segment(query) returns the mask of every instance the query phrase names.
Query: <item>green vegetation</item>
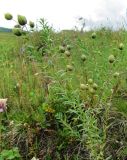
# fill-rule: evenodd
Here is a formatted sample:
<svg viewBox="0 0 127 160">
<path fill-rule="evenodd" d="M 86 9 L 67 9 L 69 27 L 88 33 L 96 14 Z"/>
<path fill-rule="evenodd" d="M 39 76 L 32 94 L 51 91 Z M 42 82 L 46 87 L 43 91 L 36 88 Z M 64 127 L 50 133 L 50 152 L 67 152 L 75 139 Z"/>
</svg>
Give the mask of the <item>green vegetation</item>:
<svg viewBox="0 0 127 160">
<path fill-rule="evenodd" d="M 7 109 L 0 113 L 0 153 L 0 160 L 8 159 L 21 160 L 29 159 L 52 160 L 125 160 L 127 157 L 127 74 L 127 32 L 123 30 L 115 32 L 104 28 L 99 30 L 86 32 L 82 33 L 73 31 L 63 31 L 59 33 L 55 33 L 48 25 L 43 18 L 40 20 L 41 30 L 37 32 L 34 28 L 34 22 L 30 22 L 30 32 L 23 31 L 27 21 L 22 15 L 19 24 L 21 33 L 20 37 L 14 33 L 0 33 L 0 40 L 0 98 L 7 98 Z M 1 109 L 3 104 L 0 104 Z"/>
</svg>

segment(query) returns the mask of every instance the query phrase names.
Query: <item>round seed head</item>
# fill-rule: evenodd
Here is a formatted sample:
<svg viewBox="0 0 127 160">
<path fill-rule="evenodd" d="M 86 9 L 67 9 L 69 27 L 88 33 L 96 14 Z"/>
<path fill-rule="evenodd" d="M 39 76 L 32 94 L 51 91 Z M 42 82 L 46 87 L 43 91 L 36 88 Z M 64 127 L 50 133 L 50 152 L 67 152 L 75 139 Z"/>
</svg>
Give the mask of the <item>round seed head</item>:
<svg viewBox="0 0 127 160">
<path fill-rule="evenodd" d="M 71 53 L 69 51 L 65 51 L 66 56 L 69 57 L 70 57 Z"/>
<path fill-rule="evenodd" d="M 65 48 L 63 46 L 59 46 L 59 50 L 62 54 L 63 53 L 65 52 Z"/>
<path fill-rule="evenodd" d="M 34 28 L 35 24 L 33 23 L 35 22 L 29 21 L 29 26 L 32 28 Z"/>
<path fill-rule="evenodd" d="M 25 16 L 19 15 L 18 16 L 18 23 L 22 26 L 23 26 L 27 24 L 27 20 Z"/>
<path fill-rule="evenodd" d="M 98 86 L 95 82 L 93 85 L 93 89 L 96 90 L 97 90 Z"/>
<path fill-rule="evenodd" d="M 86 61 L 86 56 L 83 54 L 81 57 L 82 62 L 83 61 Z"/>
<path fill-rule="evenodd" d="M 13 16 L 9 13 L 7 13 L 4 15 L 6 20 L 12 20 L 13 18 Z"/>
<path fill-rule="evenodd" d="M 93 84 L 93 79 L 88 79 L 88 82 L 90 85 Z"/>
<path fill-rule="evenodd" d="M 114 78 L 120 77 L 118 76 L 120 75 L 119 72 L 115 72 L 113 76 L 114 76 Z"/>
<path fill-rule="evenodd" d="M 88 84 L 80 84 L 80 89 L 83 90 L 88 90 Z"/>
<path fill-rule="evenodd" d="M 96 38 L 96 33 L 95 32 L 93 33 L 92 34 L 91 36 L 93 40 L 94 39 Z"/>
<path fill-rule="evenodd" d="M 95 93 L 95 90 L 94 89 L 90 87 L 89 90 L 90 93 L 93 94 Z"/>
<path fill-rule="evenodd" d="M 11 31 L 15 34 L 13 35 L 20 36 L 22 35 L 22 30 L 19 28 L 15 28 Z"/>
<path fill-rule="evenodd" d="M 68 44 L 66 48 L 68 48 L 66 49 L 70 51 L 71 50 L 71 46 L 69 45 Z"/>
<path fill-rule="evenodd" d="M 119 44 L 119 49 L 122 50 L 123 50 L 124 46 L 124 44 L 122 43 Z"/>
<path fill-rule="evenodd" d="M 72 71 L 73 70 L 73 66 L 71 65 L 67 65 L 67 71 Z"/>
<path fill-rule="evenodd" d="M 85 90 L 86 88 L 85 84 L 80 84 L 80 88 L 81 90 Z"/>
<path fill-rule="evenodd" d="M 114 55 L 110 55 L 108 59 L 110 63 L 112 63 L 116 60 L 115 59 Z"/>
</svg>

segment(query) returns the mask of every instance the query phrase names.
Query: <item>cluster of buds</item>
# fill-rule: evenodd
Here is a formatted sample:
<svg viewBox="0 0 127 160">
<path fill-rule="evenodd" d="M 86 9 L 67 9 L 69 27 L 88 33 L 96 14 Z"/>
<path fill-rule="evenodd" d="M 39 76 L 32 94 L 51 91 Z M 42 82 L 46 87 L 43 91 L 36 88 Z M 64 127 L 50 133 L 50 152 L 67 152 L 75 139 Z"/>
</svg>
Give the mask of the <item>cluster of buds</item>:
<svg viewBox="0 0 127 160">
<path fill-rule="evenodd" d="M 0 99 L 0 112 L 2 112 L 6 111 L 7 107 L 6 108 L 7 100 L 8 99 Z"/>
<path fill-rule="evenodd" d="M 17 18 L 17 23 L 12 30 L 12 32 L 15 34 L 13 35 L 20 36 L 24 34 L 23 27 L 26 26 L 27 22 L 27 21 L 26 17 L 22 15 L 18 15 Z M 6 13 L 4 16 L 6 20 L 12 20 L 13 18 L 13 17 L 10 13 Z M 29 22 L 29 26 L 32 30 L 35 26 L 34 22 L 30 21 Z"/>
</svg>

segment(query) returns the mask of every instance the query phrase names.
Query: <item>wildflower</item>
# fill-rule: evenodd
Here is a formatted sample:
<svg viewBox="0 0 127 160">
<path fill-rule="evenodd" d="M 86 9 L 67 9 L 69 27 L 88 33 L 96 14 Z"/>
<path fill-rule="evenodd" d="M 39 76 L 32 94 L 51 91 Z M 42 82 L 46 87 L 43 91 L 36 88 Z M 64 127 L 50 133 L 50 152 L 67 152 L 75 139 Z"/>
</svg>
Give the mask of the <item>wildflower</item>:
<svg viewBox="0 0 127 160">
<path fill-rule="evenodd" d="M 88 83 L 91 84 L 93 84 L 93 79 L 88 79 Z"/>
<path fill-rule="evenodd" d="M 70 51 L 71 50 L 71 46 L 69 45 L 68 44 L 66 48 L 68 48 L 66 49 Z"/>
<path fill-rule="evenodd" d="M 90 87 L 89 90 L 90 93 L 93 94 L 95 93 L 95 90 L 94 89 Z"/>
<path fill-rule="evenodd" d="M 22 30 L 19 28 L 15 28 L 11 31 L 17 36 L 21 36 L 22 34 Z"/>
<path fill-rule="evenodd" d="M 115 59 L 114 55 L 110 55 L 108 59 L 110 63 L 112 63 L 116 60 Z"/>
<path fill-rule="evenodd" d="M 88 84 L 80 84 L 80 89 L 83 90 L 87 90 L 88 88 Z"/>
<path fill-rule="evenodd" d="M 4 15 L 6 20 L 12 20 L 13 16 L 9 13 L 7 13 Z"/>
<path fill-rule="evenodd" d="M 0 112 L 4 112 L 7 108 L 6 106 L 7 100 L 8 99 L 0 99 Z"/>
<path fill-rule="evenodd" d="M 59 50 L 62 54 L 63 53 L 65 52 L 65 48 L 63 46 L 59 46 Z"/>
<path fill-rule="evenodd" d="M 115 72 L 113 76 L 114 76 L 114 78 L 120 77 L 118 76 L 120 75 L 119 72 Z"/>
<path fill-rule="evenodd" d="M 124 44 L 122 43 L 119 44 L 119 49 L 122 50 L 123 50 L 124 46 Z"/>
<path fill-rule="evenodd" d="M 96 33 L 95 32 L 91 34 L 93 35 L 91 36 L 93 40 L 94 39 L 96 38 Z"/>
<path fill-rule="evenodd" d="M 84 54 L 81 56 L 81 60 L 84 61 L 86 60 L 86 56 Z"/>
<path fill-rule="evenodd" d="M 45 108 L 45 111 L 49 113 L 54 113 L 55 111 L 55 110 L 48 106 L 49 107 Z"/>
<path fill-rule="evenodd" d="M 18 23 L 22 26 L 23 26 L 27 24 L 27 20 L 25 16 L 19 15 L 18 16 Z"/>
<path fill-rule="evenodd" d="M 34 28 L 35 25 L 34 22 L 30 21 L 29 24 L 30 27 L 33 28 Z"/>
<path fill-rule="evenodd" d="M 34 157 L 30 160 L 39 160 L 39 159 Z"/>
<path fill-rule="evenodd" d="M 94 90 L 97 90 L 98 86 L 95 82 L 92 87 L 93 87 Z"/>
<path fill-rule="evenodd" d="M 72 71 L 73 69 L 74 68 L 70 65 L 67 65 L 67 69 L 68 71 Z"/>
<path fill-rule="evenodd" d="M 69 51 L 65 51 L 66 56 L 69 57 L 70 57 L 71 53 Z"/>
</svg>

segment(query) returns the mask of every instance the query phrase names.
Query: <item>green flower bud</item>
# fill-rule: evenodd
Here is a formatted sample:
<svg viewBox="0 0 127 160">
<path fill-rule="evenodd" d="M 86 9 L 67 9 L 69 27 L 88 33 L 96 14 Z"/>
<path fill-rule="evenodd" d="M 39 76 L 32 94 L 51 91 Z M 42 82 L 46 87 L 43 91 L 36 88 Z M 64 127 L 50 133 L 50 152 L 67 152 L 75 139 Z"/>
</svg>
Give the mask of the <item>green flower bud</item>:
<svg viewBox="0 0 127 160">
<path fill-rule="evenodd" d="M 122 50 L 123 50 L 124 46 L 124 44 L 122 43 L 119 44 L 119 49 Z"/>
<path fill-rule="evenodd" d="M 9 13 L 7 13 L 4 15 L 6 20 L 12 20 L 13 18 L 13 16 Z"/>
<path fill-rule="evenodd" d="M 86 56 L 83 54 L 81 57 L 82 62 L 83 61 L 86 61 Z"/>
<path fill-rule="evenodd" d="M 80 84 L 80 89 L 83 90 L 88 90 L 88 84 Z"/>
<path fill-rule="evenodd" d="M 29 24 L 30 27 L 33 28 L 34 28 L 35 25 L 34 22 L 30 21 Z"/>
<path fill-rule="evenodd" d="M 66 48 L 68 48 L 66 49 L 70 51 L 71 50 L 71 46 L 69 45 L 68 44 Z"/>
<path fill-rule="evenodd" d="M 66 56 L 69 57 L 71 56 L 71 53 L 69 51 L 65 51 Z"/>
<path fill-rule="evenodd" d="M 65 52 L 65 48 L 63 46 L 59 46 L 59 50 L 62 54 L 63 53 Z"/>
<path fill-rule="evenodd" d="M 91 94 L 95 94 L 95 90 L 94 89 L 90 87 L 89 90 L 89 91 Z"/>
<path fill-rule="evenodd" d="M 67 66 L 67 71 L 72 71 L 73 70 L 73 66 L 71 65 L 67 65 L 66 68 Z"/>
<path fill-rule="evenodd" d="M 110 63 L 112 63 L 116 60 L 115 59 L 114 55 L 110 55 L 109 58 L 108 58 Z"/>
<path fill-rule="evenodd" d="M 88 79 L 88 83 L 91 84 L 93 84 L 93 79 Z"/>
<path fill-rule="evenodd" d="M 114 78 L 120 77 L 118 76 L 121 75 L 117 72 L 115 72 L 113 76 L 114 76 Z"/>
<path fill-rule="evenodd" d="M 93 40 L 94 39 L 96 38 L 96 33 L 95 32 L 93 33 L 92 34 L 91 36 Z"/>
<path fill-rule="evenodd" d="M 22 30 L 18 28 L 15 28 L 11 31 L 17 36 L 21 36 L 22 34 Z"/>
<path fill-rule="evenodd" d="M 92 87 L 93 87 L 94 90 L 97 90 L 98 86 L 95 82 Z"/>
<path fill-rule="evenodd" d="M 22 26 L 23 26 L 27 24 L 27 20 L 25 16 L 19 15 L 18 16 L 18 23 Z"/>
</svg>

